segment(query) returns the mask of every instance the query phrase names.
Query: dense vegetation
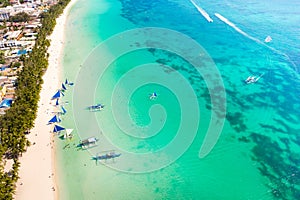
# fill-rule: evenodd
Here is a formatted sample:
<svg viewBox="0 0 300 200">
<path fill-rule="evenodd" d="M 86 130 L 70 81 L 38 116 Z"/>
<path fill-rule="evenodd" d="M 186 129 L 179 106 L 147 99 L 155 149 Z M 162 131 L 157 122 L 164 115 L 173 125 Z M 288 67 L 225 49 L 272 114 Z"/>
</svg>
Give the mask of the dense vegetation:
<svg viewBox="0 0 300 200">
<path fill-rule="evenodd" d="M 42 15 L 42 26 L 39 32 L 34 48 L 28 57 L 23 57 L 24 68 L 18 75 L 16 95 L 16 98 L 10 109 L 0 119 L 0 134 L 1 138 L 0 149 L 0 200 L 7 200 L 12 199 L 15 191 L 15 185 L 18 178 L 18 171 L 20 164 L 18 159 L 26 150 L 30 143 L 25 136 L 34 125 L 34 121 L 37 113 L 37 105 L 41 88 L 43 82 L 42 77 L 48 66 L 48 56 L 47 49 L 51 42 L 45 37 L 51 34 L 56 23 L 56 19 L 63 11 L 70 0 L 60 0 L 57 4 L 51 7 L 48 12 Z M 14 162 L 13 167 L 9 173 L 4 172 L 4 165 L 7 158 L 13 159 Z"/>
<path fill-rule="evenodd" d="M 5 56 L 3 51 L 0 51 L 0 64 L 4 64 L 5 62 Z"/>
<path fill-rule="evenodd" d="M 30 15 L 28 15 L 28 14 L 24 12 L 20 12 L 20 13 L 15 14 L 17 15 L 10 16 L 9 21 L 14 22 L 28 22 L 30 19 Z"/>
<path fill-rule="evenodd" d="M 3 7 L 10 6 L 11 5 L 9 1 L 10 0 L 0 0 L 0 8 Z"/>
</svg>

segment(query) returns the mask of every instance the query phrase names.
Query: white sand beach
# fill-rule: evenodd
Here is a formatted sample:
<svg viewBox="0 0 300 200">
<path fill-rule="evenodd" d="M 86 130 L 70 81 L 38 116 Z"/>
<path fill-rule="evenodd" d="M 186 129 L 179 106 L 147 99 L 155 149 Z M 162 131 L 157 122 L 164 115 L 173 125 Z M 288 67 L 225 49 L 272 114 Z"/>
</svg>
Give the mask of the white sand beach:
<svg viewBox="0 0 300 200">
<path fill-rule="evenodd" d="M 52 34 L 49 38 L 51 40 L 51 44 L 48 50 L 49 54 L 49 65 L 47 70 L 43 77 L 44 83 L 40 95 L 40 100 L 38 104 L 39 108 L 38 109 L 37 118 L 35 121 L 35 126 L 31 131 L 28 138 L 32 145 L 28 148 L 26 153 L 20 158 L 21 166 L 19 172 L 20 179 L 18 180 L 15 198 L 22 200 L 26 199 L 37 200 L 43 199 L 44 200 L 57 199 L 57 189 L 55 183 L 54 154 L 54 141 L 53 134 L 50 132 L 53 126 L 47 124 L 50 119 L 53 115 L 54 107 L 50 99 L 60 86 L 60 62 L 62 53 L 64 37 L 64 28 L 69 11 L 76 1 L 77 0 L 72 0 L 65 9 L 63 14 L 56 20 L 57 23 Z"/>
</svg>

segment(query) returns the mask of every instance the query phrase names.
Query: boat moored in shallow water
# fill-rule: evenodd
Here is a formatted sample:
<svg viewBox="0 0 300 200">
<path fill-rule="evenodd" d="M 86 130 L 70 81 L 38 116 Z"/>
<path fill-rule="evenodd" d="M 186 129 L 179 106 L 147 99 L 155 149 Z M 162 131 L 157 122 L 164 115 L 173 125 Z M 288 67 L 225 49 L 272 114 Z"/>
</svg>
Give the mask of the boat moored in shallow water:
<svg viewBox="0 0 300 200">
<path fill-rule="evenodd" d="M 97 143 L 98 139 L 95 137 L 92 137 L 85 139 L 81 141 L 80 142 L 78 145 L 78 147 L 81 147 L 82 149 L 86 149 L 94 147 L 98 145 Z"/>
<path fill-rule="evenodd" d="M 250 76 L 244 81 L 248 84 L 254 83 L 258 81 L 256 76 Z"/>
<path fill-rule="evenodd" d="M 158 93 L 154 92 L 150 95 L 149 99 L 152 100 L 156 99 L 157 98 L 157 94 Z"/>
<path fill-rule="evenodd" d="M 103 104 L 95 104 L 97 105 L 92 105 L 87 108 L 91 111 L 99 111 L 103 110 L 104 106 Z"/>
<path fill-rule="evenodd" d="M 109 150 L 111 151 L 101 152 L 99 153 L 95 156 L 93 156 L 93 159 L 97 161 L 100 160 L 104 160 L 113 159 L 121 156 L 121 153 L 115 153 L 115 151 L 113 150 Z"/>
<path fill-rule="evenodd" d="M 264 74 L 261 74 L 261 75 L 257 77 L 258 76 L 249 76 L 245 81 L 246 84 L 256 83 Z"/>
</svg>

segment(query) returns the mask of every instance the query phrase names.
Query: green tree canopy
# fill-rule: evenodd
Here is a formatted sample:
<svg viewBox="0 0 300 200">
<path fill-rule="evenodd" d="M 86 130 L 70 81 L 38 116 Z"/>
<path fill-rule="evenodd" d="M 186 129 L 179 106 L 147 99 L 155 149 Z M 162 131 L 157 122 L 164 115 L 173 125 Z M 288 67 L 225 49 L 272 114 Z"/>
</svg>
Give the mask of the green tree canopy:
<svg viewBox="0 0 300 200">
<path fill-rule="evenodd" d="M 28 15 L 28 14 L 24 12 L 20 12 L 13 16 L 10 16 L 9 21 L 14 22 L 28 22 L 30 19 L 30 15 Z"/>
</svg>

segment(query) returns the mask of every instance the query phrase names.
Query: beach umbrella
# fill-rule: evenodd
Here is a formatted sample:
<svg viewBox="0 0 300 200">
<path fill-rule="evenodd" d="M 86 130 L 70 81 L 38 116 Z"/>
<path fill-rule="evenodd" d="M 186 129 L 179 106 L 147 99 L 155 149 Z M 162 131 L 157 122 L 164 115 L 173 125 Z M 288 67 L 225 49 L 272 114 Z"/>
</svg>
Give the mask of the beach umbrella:
<svg viewBox="0 0 300 200">
<path fill-rule="evenodd" d="M 50 124 L 58 122 L 58 123 L 61 122 L 61 118 L 60 120 L 59 117 L 58 118 L 56 114 L 55 116 L 51 118 L 48 122 L 48 124 Z"/>
<path fill-rule="evenodd" d="M 60 98 L 60 97 L 64 96 L 63 92 L 60 90 L 59 90 L 53 95 L 52 100 Z"/>
<path fill-rule="evenodd" d="M 60 131 L 65 130 L 65 128 L 57 125 L 55 125 L 53 131 L 53 133 L 59 133 Z"/>
</svg>

